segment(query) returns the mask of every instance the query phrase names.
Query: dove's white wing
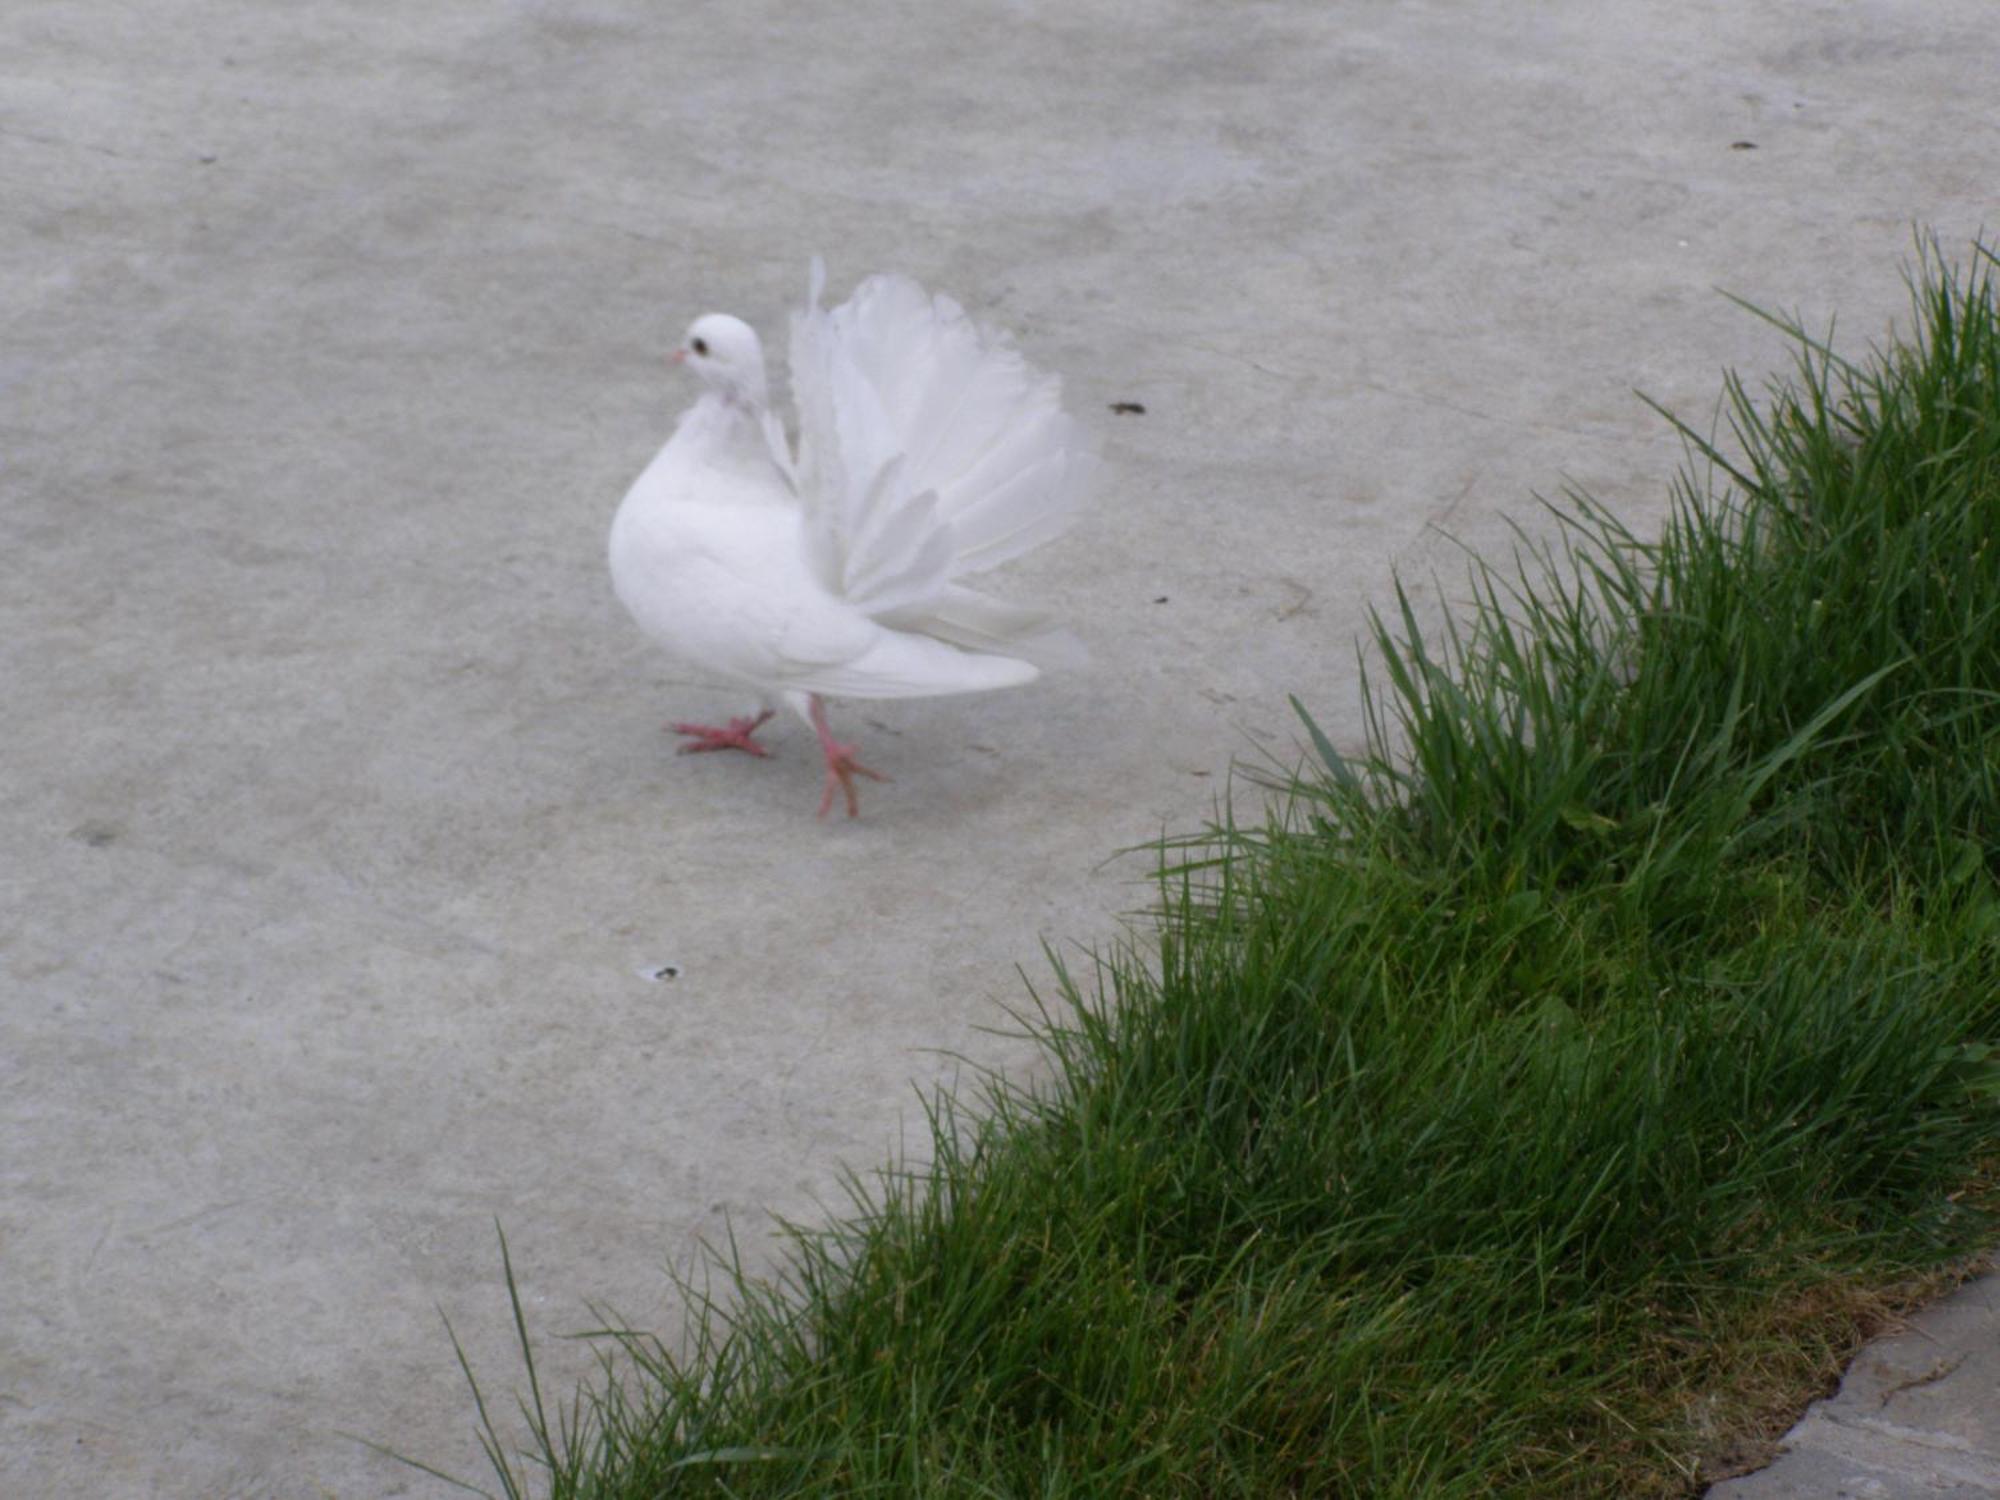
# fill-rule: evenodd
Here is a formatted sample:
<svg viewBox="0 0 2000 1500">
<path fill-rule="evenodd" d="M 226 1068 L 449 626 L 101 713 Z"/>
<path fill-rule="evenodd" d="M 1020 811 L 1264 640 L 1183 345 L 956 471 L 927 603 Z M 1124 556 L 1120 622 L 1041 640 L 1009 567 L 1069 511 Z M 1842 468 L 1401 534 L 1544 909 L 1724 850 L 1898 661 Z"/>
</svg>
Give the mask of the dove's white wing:
<svg viewBox="0 0 2000 1500">
<path fill-rule="evenodd" d="M 889 628 L 919 632 L 971 652 L 1003 654 L 1027 659 L 1042 668 L 1079 666 L 1088 659 L 1085 649 L 1048 611 L 1010 603 L 950 582 L 940 592 L 917 605 L 877 614 L 874 618 Z"/>
</svg>

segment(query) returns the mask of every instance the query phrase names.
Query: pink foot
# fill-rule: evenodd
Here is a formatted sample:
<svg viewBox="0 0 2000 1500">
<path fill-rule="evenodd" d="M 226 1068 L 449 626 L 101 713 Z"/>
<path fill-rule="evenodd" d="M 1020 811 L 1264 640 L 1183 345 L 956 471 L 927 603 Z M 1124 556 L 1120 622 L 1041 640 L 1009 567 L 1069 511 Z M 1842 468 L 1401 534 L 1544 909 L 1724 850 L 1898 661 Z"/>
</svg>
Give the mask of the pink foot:
<svg viewBox="0 0 2000 1500">
<path fill-rule="evenodd" d="M 679 746 L 679 753 L 684 754 L 733 749 L 740 750 L 760 758 L 768 758 L 770 753 L 763 745 L 752 738 L 753 732 L 773 716 L 773 710 L 765 710 L 753 718 L 739 717 L 730 719 L 723 728 L 691 723 L 674 723 L 666 726 L 673 732 L 690 738 L 690 742 Z"/>
<path fill-rule="evenodd" d="M 816 694 L 810 698 L 810 719 L 818 737 L 825 761 L 826 771 L 823 795 L 817 814 L 823 820 L 831 810 L 837 790 L 844 794 L 848 817 L 858 816 L 858 801 L 853 779 L 857 774 L 878 782 L 887 782 L 887 777 L 859 763 L 854 757 L 857 746 L 840 742 L 834 739 L 827 724 L 823 703 Z"/>
</svg>

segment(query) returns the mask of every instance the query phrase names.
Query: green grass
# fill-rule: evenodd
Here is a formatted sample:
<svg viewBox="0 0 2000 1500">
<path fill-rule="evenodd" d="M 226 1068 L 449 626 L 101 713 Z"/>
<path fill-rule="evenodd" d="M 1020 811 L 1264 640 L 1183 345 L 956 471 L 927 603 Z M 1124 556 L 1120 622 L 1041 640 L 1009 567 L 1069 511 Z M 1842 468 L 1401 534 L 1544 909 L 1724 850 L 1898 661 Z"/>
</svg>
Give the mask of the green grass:
<svg viewBox="0 0 2000 1500">
<path fill-rule="evenodd" d="M 1585 497 L 1567 497 L 1555 546 L 1529 547 L 1505 573 L 1474 564 L 1472 604 L 1439 635 L 1403 598 L 1371 642 L 1366 748 L 1342 758 L 1300 709 L 1318 760 L 1277 781 L 1270 813 L 1165 846 L 1155 926 L 1033 1006 L 1048 1082 L 931 1100 L 934 1162 L 853 1183 L 854 1213 L 831 1230 L 797 1232 L 778 1283 L 752 1281 L 726 1255 L 687 1349 L 608 1334 L 605 1378 L 552 1413 L 531 1393 L 525 1457 L 485 1426 L 500 1490 L 571 1497 L 843 1495 L 1004 1497 L 1672 1495 L 1817 1388 L 1874 1321 L 1992 1241 L 2000 998 L 2000 328 L 1986 248 L 1966 273 L 1923 246 L 1909 341 L 1850 364 L 1796 327 L 1797 371 L 1759 400 L 1731 381 L 1722 441 L 1685 429 L 1691 458 L 1662 538 L 1642 542 Z"/>
</svg>

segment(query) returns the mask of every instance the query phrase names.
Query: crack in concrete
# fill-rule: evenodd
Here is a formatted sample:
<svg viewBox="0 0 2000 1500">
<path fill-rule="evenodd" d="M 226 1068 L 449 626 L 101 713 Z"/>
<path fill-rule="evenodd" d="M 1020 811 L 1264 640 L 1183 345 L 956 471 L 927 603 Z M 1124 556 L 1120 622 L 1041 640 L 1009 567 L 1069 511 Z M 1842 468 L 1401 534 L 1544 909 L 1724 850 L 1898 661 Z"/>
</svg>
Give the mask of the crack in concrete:
<svg viewBox="0 0 2000 1500">
<path fill-rule="evenodd" d="M 178 161 L 178 157 L 123 151 L 91 142 L 81 141 L 30 131 L 0 127 L 0 138 L 19 140 L 34 144 L 57 148 L 87 152 L 125 162 L 146 163 L 172 163 Z"/>
</svg>

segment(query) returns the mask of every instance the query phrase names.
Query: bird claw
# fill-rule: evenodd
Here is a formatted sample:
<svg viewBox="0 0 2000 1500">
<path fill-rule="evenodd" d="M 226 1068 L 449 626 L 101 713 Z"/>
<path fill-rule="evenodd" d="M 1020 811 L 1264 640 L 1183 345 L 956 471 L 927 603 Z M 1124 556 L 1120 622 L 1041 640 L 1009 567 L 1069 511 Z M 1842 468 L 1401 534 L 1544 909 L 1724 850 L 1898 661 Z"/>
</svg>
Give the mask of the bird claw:
<svg viewBox="0 0 2000 1500">
<path fill-rule="evenodd" d="M 719 727 L 690 723 L 671 723 L 667 727 L 671 732 L 688 737 L 690 741 L 678 747 L 679 754 L 701 753 L 730 749 L 740 750 L 760 758 L 768 758 L 771 752 L 752 737 L 755 731 L 773 716 L 773 710 L 766 710 L 755 717 L 738 717 L 728 720 L 725 726 Z"/>
<path fill-rule="evenodd" d="M 848 817 L 858 817 L 858 800 L 853 781 L 854 776 L 859 775 L 879 783 L 886 783 L 890 778 L 859 763 L 854 757 L 857 746 L 828 740 L 822 745 L 826 758 L 826 773 L 823 795 L 817 816 L 824 819 L 832 808 L 837 789 L 844 794 Z"/>
</svg>

